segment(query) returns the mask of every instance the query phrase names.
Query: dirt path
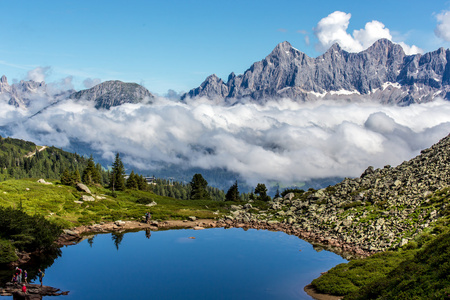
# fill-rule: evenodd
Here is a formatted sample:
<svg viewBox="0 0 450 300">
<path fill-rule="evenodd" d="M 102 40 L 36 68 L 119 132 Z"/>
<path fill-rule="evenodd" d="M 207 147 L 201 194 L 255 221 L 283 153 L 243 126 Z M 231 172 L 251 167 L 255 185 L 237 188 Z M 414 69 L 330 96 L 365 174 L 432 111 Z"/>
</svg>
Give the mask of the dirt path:
<svg viewBox="0 0 450 300">
<path fill-rule="evenodd" d="M 36 153 L 36 149 L 35 151 L 31 152 L 24 156 L 27 158 L 34 156 Z M 39 149 L 37 149 L 38 152 L 40 152 L 46 149 L 47 148 L 48 148 L 47 146 L 43 146 Z"/>
</svg>

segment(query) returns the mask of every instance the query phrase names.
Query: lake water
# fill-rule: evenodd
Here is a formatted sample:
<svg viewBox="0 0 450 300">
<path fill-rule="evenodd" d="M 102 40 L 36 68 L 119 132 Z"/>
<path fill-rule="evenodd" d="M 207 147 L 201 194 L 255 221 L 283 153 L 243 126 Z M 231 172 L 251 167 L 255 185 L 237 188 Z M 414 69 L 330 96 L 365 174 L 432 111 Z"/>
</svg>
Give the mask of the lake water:
<svg viewBox="0 0 450 300">
<path fill-rule="evenodd" d="M 326 251 L 315 252 L 312 245 L 296 237 L 284 233 L 250 229 L 249 230 L 216 228 L 196 231 L 188 229 L 151 232 L 151 238 L 145 231 L 128 233 L 122 235 L 100 234 L 89 240 L 85 240 L 76 245 L 62 248 L 62 255 L 49 267 L 45 270 L 44 284 L 59 288 L 63 291 L 70 291 L 69 296 L 59 296 L 60 300 L 79 299 L 262 299 L 312 299 L 302 289 L 321 273 L 338 264 L 346 261 L 336 254 Z"/>
</svg>

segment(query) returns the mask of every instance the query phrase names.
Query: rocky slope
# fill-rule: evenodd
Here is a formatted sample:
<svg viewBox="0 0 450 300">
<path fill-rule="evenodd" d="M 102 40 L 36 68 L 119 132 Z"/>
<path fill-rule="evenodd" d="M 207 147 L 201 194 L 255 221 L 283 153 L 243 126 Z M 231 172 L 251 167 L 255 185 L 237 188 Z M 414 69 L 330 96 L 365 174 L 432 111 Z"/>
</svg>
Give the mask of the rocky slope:
<svg viewBox="0 0 450 300">
<path fill-rule="evenodd" d="M 441 217 L 450 215 L 450 135 L 430 148 L 422 151 L 420 155 L 395 167 L 386 166 L 382 169 L 367 168 L 360 178 L 346 179 L 337 185 L 318 190 L 309 190 L 303 194 L 288 194 L 283 198 L 279 198 L 270 203 L 271 209 L 264 211 L 255 211 L 250 205 L 235 207 L 235 211 L 227 218 L 237 223 L 264 224 L 278 225 L 282 228 L 290 228 L 292 232 L 306 238 L 311 237 L 323 243 L 338 246 L 346 245 L 348 249 L 361 249 L 367 253 L 380 251 L 403 246 L 412 238 L 434 223 Z"/>
<path fill-rule="evenodd" d="M 437 95 L 450 100 L 450 51 L 442 48 L 430 53 L 406 56 L 400 45 L 391 42 L 382 38 L 366 50 L 359 53 L 350 53 L 342 50 L 338 44 L 333 45 L 327 52 L 316 58 L 311 58 L 293 47 L 287 42 L 280 43 L 275 48 L 266 58 L 253 64 L 244 74 L 237 76 L 231 72 L 226 83 L 215 75 L 209 76 L 200 86 L 183 95 L 181 99 L 201 97 L 206 97 L 212 99 L 222 99 L 226 102 L 231 104 L 246 98 L 262 102 L 268 99 L 286 97 L 299 101 L 311 101 L 321 99 L 343 99 L 350 100 L 371 99 L 384 103 L 393 103 L 403 105 L 432 101 Z"/>
<path fill-rule="evenodd" d="M 107 81 L 99 84 L 89 89 L 80 91 L 72 94 L 69 98 L 76 99 L 82 99 L 95 102 L 95 107 L 108 109 L 113 106 L 117 106 L 126 103 L 138 103 L 145 101 L 151 103 L 154 97 L 147 89 L 135 83 L 126 83 L 117 80 L 113 81 Z"/>
</svg>

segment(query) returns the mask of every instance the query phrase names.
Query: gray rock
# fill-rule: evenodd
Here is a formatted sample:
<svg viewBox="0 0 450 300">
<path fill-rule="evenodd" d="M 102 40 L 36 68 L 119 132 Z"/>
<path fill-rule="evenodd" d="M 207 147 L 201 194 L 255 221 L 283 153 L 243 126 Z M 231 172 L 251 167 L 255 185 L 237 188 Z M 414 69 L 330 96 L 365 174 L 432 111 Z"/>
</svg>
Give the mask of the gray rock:
<svg viewBox="0 0 450 300">
<path fill-rule="evenodd" d="M 295 196 L 295 194 L 291 192 L 291 193 L 286 194 L 283 199 L 286 200 L 292 200 Z"/>
<path fill-rule="evenodd" d="M 81 183 L 77 183 L 76 186 L 77 190 L 90 194 L 91 194 L 91 191 L 90 190 L 85 184 Z"/>
<path fill-rule="evenodd" d="M 80 201 L 86 202 L 90 202 L 95 201 L 95 198 L 91 196 L 87 195 L 83 195 L 80 197 Z"/>
</svg>

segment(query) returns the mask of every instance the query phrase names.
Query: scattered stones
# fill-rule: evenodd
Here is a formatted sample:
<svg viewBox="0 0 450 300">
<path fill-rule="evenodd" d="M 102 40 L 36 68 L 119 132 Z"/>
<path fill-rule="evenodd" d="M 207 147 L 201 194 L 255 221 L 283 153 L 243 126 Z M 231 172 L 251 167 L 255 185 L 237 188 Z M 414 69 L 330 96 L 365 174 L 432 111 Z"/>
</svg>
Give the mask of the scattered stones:
<svg viewBox="0 0 450 300">
<path fill-rule="evenodd" d="M 371 253 L 404 246 L 425 228 L 427 228 L 441 216 L 441 211 L 445 209 L 445 204 L 433 205 L 436 191 L 440 191 L 450 186 L 450 135 L 418 156 L 395 167 L 387 166 L 381 169 L 367 168 L 359 178 L 347 178 L 334 186 L 316 191 L 306 192 L 302 198 L 296 200 L 294 194 L 289 193 L 284 197 L 268 203 L 270 208 L 266 211 L 246 210 L 235 209 L 228 215 L 224 217 L 225 226 L 238 226 L 243 223 L 252 228 L 266 228 L 275 229 L 279 227 L 288 232 L 301 230 L 297 235 L 317 242 L 340 247 L 344 250 L 350 250 L 354 253 Z"/>
</svg>

